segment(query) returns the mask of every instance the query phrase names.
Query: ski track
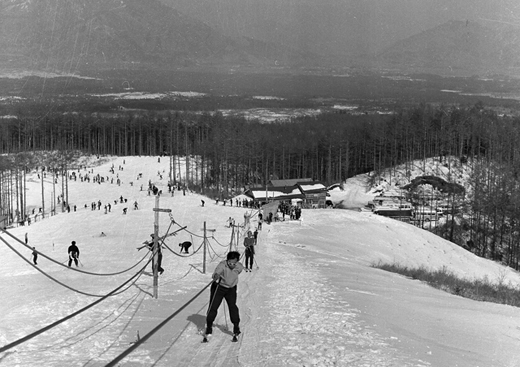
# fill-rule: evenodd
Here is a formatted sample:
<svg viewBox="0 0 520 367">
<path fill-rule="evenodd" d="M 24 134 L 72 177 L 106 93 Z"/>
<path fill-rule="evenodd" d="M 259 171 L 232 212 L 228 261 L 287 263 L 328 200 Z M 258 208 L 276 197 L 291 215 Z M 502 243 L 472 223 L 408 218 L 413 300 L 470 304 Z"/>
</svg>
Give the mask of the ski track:
<svg viewBox="0 0 520 367">
<path fill-rule="evenodd" d="M 131 353 L 124 361 L 124 366 L 201 366 L 210 367 L 335 366 L 377 367 L 394 366 L 407 367 L 428 365 L 402 356 L 384 339 L 359 320 L 359 311 L 350 307 L 346 299 L 341 299 L 327 281 L 326 268 L 318 261 L 310 262 L 308 258 L 312 255 L 315 259 L 321 255 L 290 242 L 292 232 L 298 230 L 299 226 L 291 222 L 281 222 L 263 229 L 259 234 L 256 261 L 252 272 L 241 273 L 238 288 L 238 304 L 240 311 L 242 332 L 237 343 L 232 342 L 232 326 L 225 301 L 221 304 L 214 328 L 214 333 L 208 343 L 202 343 L 203 322 L 208 307 L 209 291 L 203 293 L 179 318 L 179 322 L 168 332 L 163 332 L 160 340 L 152 339 Z M 126 317 L 118 317 L 125 313 L 143 314 L 141 303 L 142 295 L 135 298 L 127 297 L 117 310 L 97 310 L 94 316 L 99 321 L 83 333 L 77 334 L 68 322 L 50 333 L 53 342 L 45 351 L 39 350 L 37 354 L 55 362 L 40 365 L 59 366 L 66 361 L 70 362 L 77 348 L 85 348 L 85 342 L 94 350 L 98 351 L 86 365 L 97 366 L 103 360 L 115 358 L 118 354 L 114 349 L 120 350 L 131 342 L 136 335 L 128 329 Z M 49 305 L 47 317 L 52 321 L 71 306 L 62 308 L 58 299 Z M 29 362 L 37 344 L 28 343 L 14 360 Z M 107 343 L 89 340 L 88 335 L 108 334 L 100 339 Z M 176 279 L 180 274 L 165 273 L 164 284 L 168 284 L 168 278 Z M 29 306 L 19 308 L 19 312 L 29 314 Z M 189 315 L 196 315 L 198 322 L 189 322 Z M 185 300 L 189 297 L 189 293 L 175 294 Z M 78 307 L 82 297 L 76 294 Z M 270 315 L 266 320 L 262 315 Z"/>
<path fill-rule="evenodd" d="M 267 244 L 259 247 L 259 260 L 271 274 L 271 281 L 258 284 L 255 303 L 262 298 L 261 306 L 257 309 L 253 308 L 253 318 L 257 315 L 270 314 L 269 320 L 256 319 L 256 325 L 249 325 L 253 329 L 257 327 L 264 329 L 257 333 L 262 335 L 258 349 L 263 350 L 271 350 L 269 354 L 258 356 L 251 360 L 263 361 L 259 364 L 241 360 L 243 366 L 390 366 L 429 366 L 420 361 L 410 361 L 409 357 L 400 355 L 387 341 L 359 319 L 360 311 L 350 307 L 347 301 L 339 298 L 334 290 L 328 284 L 326 276 L 320 272 L 319 265 L 307 261 L 306 256 L 316 257 L 316 253 L 304 254 L 306 250 L 281 244 L 282 240 L 290 241 L 291 233 L 299 228 L 289 223 L 278 223 L 268 229 Z M 289 354 L 290 358 L 279 359 Z M 284 284 L 292 284 L 289 289 Z"/>
</svg>

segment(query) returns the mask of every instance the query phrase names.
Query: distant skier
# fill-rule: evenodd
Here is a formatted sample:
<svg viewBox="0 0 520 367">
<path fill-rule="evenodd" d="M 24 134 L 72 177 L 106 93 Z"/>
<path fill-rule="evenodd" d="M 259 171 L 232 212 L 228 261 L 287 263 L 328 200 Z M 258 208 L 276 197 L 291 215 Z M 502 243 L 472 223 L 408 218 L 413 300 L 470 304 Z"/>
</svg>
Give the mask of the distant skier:
<svg viewBox="0 0 520 367">
<path fill-rule="evenodd" d="M 236 304 L 238 276 L 245 267 L 239 262 L 240 256 L 240 252 L 232 251 L 227 254 L 227 259 L 220 262 L 215 269 L 212 276 L 213 282 L 211 286 L 209 309 L 207 315 L 205 336 L 212 335 L 212 329 L 213 323 L 217 315 L 219 307 L 223 299 L 225 299 L 229 310 L 230 319 L 234 326 L 233 331 L 235 336 L 240 334 L 240 330 L 239 323 L 240 323 L 239 310 Z"/>
<path fill-rule="evenodd" d="M 69 268 L 74 260 L 74 264 L 75 262 L 76 267 L 78 267 L 78 261 L 80 252 L 78 247 L 76 246 L 76 242 L 74 241 L 72 241 L 70 246 L 68 247 L 68 251 L 69 259 L 68 264 Z"/>
<path fill-rule="evenodd" d="M 254 247 L 255 245 L 255 240 L 252 235 L 252 231 L 248 231 L 247 236 L 244 240 L 245 252 L 245 268 L 246 272 L 250 272 L 252 270 L 253 266 L 255 251 Z"/>
<path fill-rule="evenodd" d="M 32 253 L 33 259 L 34 266 L 35 265 L 37 265 L 37 261 L 38 255 L 37 250 L 36 252 L 35 247 L 32 247 L 33 251 Z"/>
</svg>

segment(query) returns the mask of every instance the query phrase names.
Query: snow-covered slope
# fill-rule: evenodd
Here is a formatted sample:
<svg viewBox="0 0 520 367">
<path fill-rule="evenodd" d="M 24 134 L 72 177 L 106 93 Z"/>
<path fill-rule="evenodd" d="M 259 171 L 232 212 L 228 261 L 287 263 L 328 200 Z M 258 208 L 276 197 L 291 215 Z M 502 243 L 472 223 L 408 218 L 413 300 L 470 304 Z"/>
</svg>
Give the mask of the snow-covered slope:
<svg viewBox="0 0 520 367">
<path fill-rule="evenodd" d="M 481 278 L 519 285 L 518 273 L 472 254 L 426 231 L 370 213 L 336 209 L 304 210 L 301 221 L 286 221 L 264 225 L 259 235 L 254 272 L 241 274 L 238 289 L 242 334 L 238 343 L 232 343 L 227 306 L 221 305 L 212 340 L 207 344 L 200 344 L 209 297 L 208 289 L 193 299 L 209 283 L 211 271 L 230 248 L 235 248 L 237 243 L 226 223 L 230 216 L 243 225 L 245 214 L 252 214 L 251 227 L 257 226 L 256 212 L 250 209 L 226 206 L 190 192 L 167 194 L 168 160 L 155 157 L 120 157 L 98 163 L 79 172 L 110 177 L 107 183 L 73 181 L 69 183 L 70 203 L 78 208 L 26 226 L 10 229 L 9 233 L 23 241 L 27 233 L 28 245 L 61 263 L 67 260 L 66 248 L 74 239 L 81 249 L 81 266 L 77 269 L 95 273 L 122 273 L 108 276 L 90 275 L 59 266 L 40 255 L 37 268 L 30 264 L 32 251 L 3 233 L 0 237 L 26 258 L 27 263 L 1 241 L 0 295 L 0 348 L 84 307 L 129 279 L 139 267 L 123 272 L 146 256 L 143 250 L 137 250 L 154 230 L 154 207 L 157 200 L 145 190 L 149 180 L 163 190 L 158 207 L 173 211 L 159 213 L 159 234 L 166 234 L 185 226 L 187 230 L 167 238 L 163 261 L 164 273 L 159 279 L 158 298 L 154 299 L 150 267 L 131 287 L 52 329 L 0 354 L 1 366 L 105 366 L 193 298 L 190 304 L 119 363 L 126 366 L 515 366 L 520 364 L 516 346 L 520 335 L 520 310 L 513 307 L 468 300 L 433 289 L 420 282 L 376 269 L 370 265 L 383 261 L 437 269 L 445 267 L 462 277 Z M 27 196 L 36 208 L 41 200 L 40 184 L 35 175 L 31 181 Z M 201 244 L 204 225 L 210 230 L 205 275 L 202 251 L 193 253 Z M 178 244 L 186 239 L 194 242 L 189 256 L 180 254 Z M 357 188 L 347 185 L 344 194 L 355 202 Z M 90 203 L 102 201 L 101 210 L 91 210 Z M 118 175 L 122 182 L 120 186 L 109 181 Z M 110 202 L 113 208 L 105 214 L 103 205 Z M 128 203 L 115 203 L 122 195 Z M 138 201 L 139 209 L 133 210 L 133 201 Z M 244 250 L 239 238 L 238 251 Z M 51 190 L 51 185 L 45 183 L 45 190 Z M 128 207 L 126 216 L 121 210 Z M 41 271 L 57 280 L 44 276 Z"/>
<path fill-rule="evenodd" d="M 417 160 L 388 169 L 376 174 L 372 172 L 369 174 L 361 174 L 347 179 L 342 188 L 337 187 L 330 191 L 330 199 L 336 205 L 348 209 L 358 209 L 363 207 L 376 196 L 399 196 L 403 195 L 403 187 L 408 184 L 415 178 L 419 176 L 435 176 L 443 179 L 451 183 L 463 184 L 468 193 L 472 190 L 468 179 L 472 170 L 470 164 L 461 164 L 458 157 L 444 157 L 442 160 L 437 157 L 424 160 Z"/>
</svg>

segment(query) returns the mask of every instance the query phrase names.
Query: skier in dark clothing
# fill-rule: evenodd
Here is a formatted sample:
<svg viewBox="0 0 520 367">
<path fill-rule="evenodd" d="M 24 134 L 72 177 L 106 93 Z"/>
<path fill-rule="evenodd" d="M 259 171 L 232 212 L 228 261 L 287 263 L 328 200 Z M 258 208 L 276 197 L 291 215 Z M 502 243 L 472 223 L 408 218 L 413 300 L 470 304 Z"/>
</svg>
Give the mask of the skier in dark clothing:
<svg viewBox="0 0 520 367">
<path fill-rule="evenodd" d="M 36 250 L 35 251 L 35 247 L 31 248 L 33 249 L 32 256 L 33 254 L 33 261 L 34 265 L 37 265 L 37 260 L 38 254 Z"/>
<path fill-rule="evenodd" d="M 76 242 L 74 241 L 72 241 L 70 246 L 68 247 L 68 251 L 69 259 L 68 264 L 69 268 L 74 260 L 74 264 L 75 262 L 76 267 L 78 267 L 78 261 L 80 252 L 78 247 L 76 246 Z"/>
<path fill-rule="evenodd" d="M 162 244 L 158 243 L 157 262 L 157 268 L 159 275 L 162 275 L 164 271 L 162 267 L 162 256 L 163 258 L 161 245 Z M 149 250 L 153 252 L 154 246 L 154 234 L 150 234 L 151 238 L 151 241 L 147 241 L 146 244 L 148 246 Z"/>
<path fill-rule="evenodd" d="M 224 298 L 229 308 L 230 319 L 234 326 L 233 333 L 236 337 L 240 332 L 239 322 L 240 324 L 239 310 L 236 304 L 238 276 L 242 271 L 244 267 L 239 261 L 240 257 L 240 252 L 232 251 L 227 254 L 227 260 L 221 261 L 215 269 L 212 276 L 213 280 L 211 287 L 209 308 L 206 320 L 206 330 L 205 335 L 208 336 L 212 334 L 212 329 L 213 323 L 217 315 L 219 306 Z"/>
<path fill-rule="evenodd" d="M 245 266 L 246 272 L 250 272 L 252 270 L 253 266 L 255 251 L 254 247 L 255 243 L 255 240 L 252 235 L 251 231 L 247 231 L 247 236 L 244 240 L 245 252 Z"/>
<path fill-rule="evenodd" d="M 184 242 L 179 244 L 179 245 L 181 248 L 181 252 L 184 251 L 184 253 L 189 253 L 188 249 L 192 246 L 192 243 L 190 241 L 186 241 Z"/>
</svg>

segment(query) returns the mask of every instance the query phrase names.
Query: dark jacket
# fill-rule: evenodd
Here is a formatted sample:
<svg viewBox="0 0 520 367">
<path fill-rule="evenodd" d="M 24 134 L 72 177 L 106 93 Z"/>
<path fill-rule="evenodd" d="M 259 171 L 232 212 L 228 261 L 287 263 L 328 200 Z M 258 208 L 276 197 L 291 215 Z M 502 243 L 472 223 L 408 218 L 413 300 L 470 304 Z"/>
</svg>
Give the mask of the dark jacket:
<svg viewBox="0 0 520 367">
<path fill-rule="evenodd" d="M 68 249 L 68 251 L 69 257 L 76 258 L 78 258 L 80 253 L 79 248 L 75 245 L 70 245 Z"/>
<path fill-rule="evenodd" d="M 256 254 L 255 253 L 254 247 L 255 241 L 253 237 L 246 237 L 244 240 L 244 245 L 246 248 L 246 253 L 248 253 L 252 255 Z"/>
</svg>

